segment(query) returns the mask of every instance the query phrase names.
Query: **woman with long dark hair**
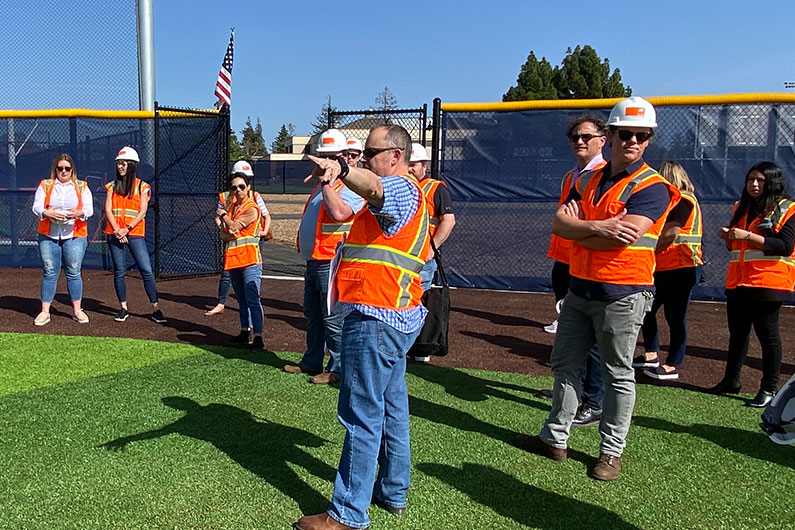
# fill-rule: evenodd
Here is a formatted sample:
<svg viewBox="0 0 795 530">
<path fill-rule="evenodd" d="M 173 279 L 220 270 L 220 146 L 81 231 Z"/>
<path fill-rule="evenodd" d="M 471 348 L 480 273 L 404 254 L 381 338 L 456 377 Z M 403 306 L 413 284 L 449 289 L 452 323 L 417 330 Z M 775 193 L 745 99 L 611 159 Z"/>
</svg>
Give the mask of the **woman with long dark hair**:
<svg viewBox="0 0 795 530">
<path fill-rule="evenodd" d="M 710 390 L 714 393 L 738 393 L 741 388 L 741 371 L 748 349 L 750 332 L 752 325 L 762 348 L 763 374 L 759 393 L 745 405 L 762 408 L 771 402 L 777 389 L 782 355 L 782 345 L 779 330 L 779 314 L 782 302 L 790 300 L 795 282 L 795 252 L 795 204 L 786 193 L 784 177 L 780 168 L 772 162 L 759 162 L 748 171 L 741 197 L 737 203 L 729 226 L 720 229 L 719 236 L 732 253 L 726 279 L 727 313 L 730 336 L 726 369 L 723 380 Z"/>
<path fill-rule="evenodd" d="M 143 280 L 145 292 L 153 308 L 151 319 L 159 323 L 167 322 L 158 306 L 158 297 L 145 237 L 145 218 L 151 193 L 150 186 L 137 177 L 137 165 L 140 161 L 137 151 L 130 147 L 122 147 L 116 158 L 116 178 L 113 182 L 106 184 L 107 194 L 105 205 L 107 224 L 105 231 L 114 269 L 114 287 L 121 307 L 114 319 L 120 322 L 125 320 L 129 317 L 126 292 L 126 279 L 127 265 L 125 249 L 128 249 Z"/>
</svg>

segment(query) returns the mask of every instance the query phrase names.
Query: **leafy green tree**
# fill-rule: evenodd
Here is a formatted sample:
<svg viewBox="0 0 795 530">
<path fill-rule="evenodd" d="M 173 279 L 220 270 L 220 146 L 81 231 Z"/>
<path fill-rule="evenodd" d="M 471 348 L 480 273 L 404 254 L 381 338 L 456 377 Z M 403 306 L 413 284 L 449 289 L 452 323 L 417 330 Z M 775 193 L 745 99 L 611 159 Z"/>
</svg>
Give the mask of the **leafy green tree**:
<svg viewBox="0 0 795 530">
<path fill-rule="evenodd" d="M 241 144 L 244 157 L 249 159 L 261 157 L 267 155 L 267 148 L 262 134 L 261 119 L 257 118 L 256 126 L 252 126 L 251 119 L 247 116 L 246 125 L 241 132 L 243 138 Z"/>
<path fill-rule="evenodd" d="M 569 48 L 561 64 L 553 69 L 544 57 L 539 62 L 532 50 L 526 62 L 521 68 L 516 85 L 509 88 L 508 92 L 503 95 L 503 101 L 515 101 L 539 99 L 584 99 L 621 97 L 630 96 L 632 92 L 631 87 L 623 85 L 619 69 L 611 70 L 609 60 L 600 58 L 593 47 L 586 45 L 582 47 L 578 45 L 573 50 Z"/>
<path fill-rule="evenodd" d="M 375 103 L 378 110 L 394 110 L 398 108 L 398 102 L 396 98 L 389 88 L 386 85 L 383 90 L 379 93 L 375 99 Z"/>
<path fill-rule="evenodd" d="M 229 158 L 231 161 L 235 161 L 239 160 L 244 157 L 243 149 L 234 131 L 230 129 L 229 144 Z"/>
<path fill-rule="evenodd" d="M 327 102 L 322 107 L 320 112 L 316 115 L 315 120 L 310 124 L 313 128 L 312 134 L 318 134 L 328 129 L 329 112 L 334 112 L 338 109 L 332 106 L 331 94 L 327 96 Z"/>
<path fill-rule="evenodd" d="M 287 124 L 283 124 L 280 129 L 277 135 L 271 144 L 271 153 L 288 153 L 288 145 L 290 140 L 294 134 L 295 130 L 295 126 L 291 123 Z"/>
</svg>

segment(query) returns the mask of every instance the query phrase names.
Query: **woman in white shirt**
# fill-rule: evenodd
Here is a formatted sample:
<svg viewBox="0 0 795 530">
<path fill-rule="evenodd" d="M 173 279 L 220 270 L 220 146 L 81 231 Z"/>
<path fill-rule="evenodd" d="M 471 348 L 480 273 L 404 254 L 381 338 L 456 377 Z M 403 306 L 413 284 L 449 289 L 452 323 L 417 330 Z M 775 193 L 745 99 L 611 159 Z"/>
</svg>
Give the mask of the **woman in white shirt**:
<svg viewBox="0 0 795 530">
<path fill-rule="evenodd" d="M 50 307 L 56 290 L 58 277 L 62 266 L 67 280 L 67 287 L 72 303 L 75 321 L 86 324 L 90 320 L 82 308 L 82 287 L 81 268 L 87 245 L 87 219 L 93 215 L 93 197 L 86 182 L 78 180 L 75 165 L 70 155 L 64 153 L 55 158 L 52 166 L 50 178 L 42 180 L 36 192 L 32 211 L 39 217 L 38 230 L 38 245 L 44 273 L 41 286 L 42 310 L 33 322 L 37 326 L 42 326 L 50 322 Z"/>
</svg>

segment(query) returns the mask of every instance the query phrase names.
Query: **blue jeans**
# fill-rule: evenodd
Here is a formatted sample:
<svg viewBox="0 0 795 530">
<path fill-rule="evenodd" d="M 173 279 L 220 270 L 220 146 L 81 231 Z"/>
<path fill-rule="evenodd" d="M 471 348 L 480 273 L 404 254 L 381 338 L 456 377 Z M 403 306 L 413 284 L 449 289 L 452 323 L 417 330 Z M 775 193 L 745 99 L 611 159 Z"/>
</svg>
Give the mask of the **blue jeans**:
<svg viewBox="0 0 795 530">
<path fill-rule="evenodd" d="M 330 268 L 330 261 L 318 261 L 312 260 L 307 262 L 305 273 L 303 312 L 306 318 L 306 341 L 307 349 L 300 362 L 301 367 L 311 373 L 322 372 L 325 348 L 329 349 L 330 357 L 325 370 L 336 374 L 340 372 L 339 354 L 342 331 L 342 319 L 339 311 L 328 312 L 327 305 L 327 297 Z"/>
<path fill-rule="evenodd" d="M 423 291 L 426 291 L 431 288 L 435 273 L 436 273 L 438 266 L 435 259 L 431 257 L 431 259 L 427 261 L 420 272 L 421 286 Z"/>
<path fill-rule="evenodd" d="M 218 292 L 218 304 L 225 304 L 230 289 L 231 283 L 229 271 L 225 270 L 221 273 L 219 281 Z"/>
<path fill-rule="evenodd" d="M 261 263 L 229 270 L 231 282 L 238 300 L 241 329 L 245 329 L 251 327 L 254 334 L 258 336 L 262 334 L 264 322 L 263 320 L 264 316 L 260 298 L 260 288 L 262 269 Z"/>
<path fill-rule="evenodd" d="M 58 240 L 39 234 L 38 243 L 43 270 L 43 275 L 41 287 L 41 302 L 51 303 L 56 291 L 58 278 L 62 265 L 67 279 L 67 289 L 72 301 L 81 300 L 83 287 L 81 275 L 81 268 L 87 245 L 87 237 L 79 237 Z"/>
<path fill-rule="evenodd" d="M 158 303 L 157 291 L 145 238 L 138 236 L 127 236 L 128 244 L 123 244 L 112 234 L 107 234 L 107 241 L 113 263 L 114 275 L 114 286 L 117 298 L 121 302 L 127 302 L 126 283 L 127 262 L 124 248 L 128 249 L 141 276 L 144 284 L 144 289 L 151 304 Z"/>
<path fill-rule="evenodd" d="M 408 393 L 405 380 L 406 354 L 420 330 L 405 334 L 374 318 L 355 311 L 345 317 L 342 331 L 341 378 L 338 408 L 338 419 L 347 430 L 344 442 L 331 503 L 326 513 L 341 523 L 358 529 L 369 526 L 368 510 L 373 495 L 391 507 L 404 507 L 410 480 L 410 459 Z"/>
<path fill-rule="evenodd" d="M 582 372 L 582 389 L 581 402 L 583 407 L 597 410 L 601 410 L 603 406 L 604 390 L 604 386 L 601 373 L 601 364 L 598 346 L 594 345 L 590 351 L 589 355 L 584 364 Z"/>
</svg>

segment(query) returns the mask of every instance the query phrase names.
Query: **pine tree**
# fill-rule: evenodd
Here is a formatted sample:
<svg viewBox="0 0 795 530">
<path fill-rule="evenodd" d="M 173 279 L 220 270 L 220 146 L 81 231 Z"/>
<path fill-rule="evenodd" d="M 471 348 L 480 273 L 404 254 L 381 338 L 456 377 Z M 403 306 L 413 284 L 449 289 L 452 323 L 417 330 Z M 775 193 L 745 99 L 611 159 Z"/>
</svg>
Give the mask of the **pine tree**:
<svg viewBox="0 0 795 530">
<path fill-rule="evenodd" d="M 243 150 L 234 130 L 230 129 L 229 144 L 229 158 L 231 161 L 235 161 L 239 160 L 244 157 Z"/>
<path fill-rule="evenodd" d="M 266 155 L 267 153 L 265 142 L 262 135 L 262 126 L 258 117 L 256 127 L 252 126 L 251 119 L 247 116 L 246 125 L 241 132 L 243 138 L 241 143 L 243 153 L 245 158 L 258 158 Z"/>
<path fill-rule="evenodd" d="M 318 134 L 328 129 L 329 114 L 335 112 L 336 108 L 332 106 L 331 94 L 327 96 L 327 102 L 322 107 L 320 112 L 316 115 L 315 119 L 311 124 L 313 130 L 313 134 Z"/>
<path fill-rule="evenodd" d="M 398 103 L 396 98 L 386 85 L 383 90 L 379 93 L 375 99 L 376 108 L 379 110 L 394 110 L 398 108 Z"/>
<path fill-rule="evenodd" d="M 295 129 L 294 124 L 290 123 L 288 124 L 283 124 L 280 129 L 277 135 L 271 144 L 271 153 L 288 153 L 288 145 L 290 140 L 294 134 Z"/>
</svg>

